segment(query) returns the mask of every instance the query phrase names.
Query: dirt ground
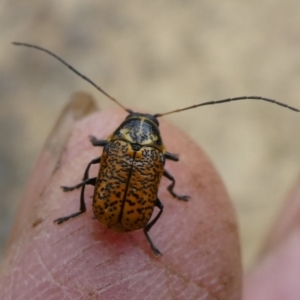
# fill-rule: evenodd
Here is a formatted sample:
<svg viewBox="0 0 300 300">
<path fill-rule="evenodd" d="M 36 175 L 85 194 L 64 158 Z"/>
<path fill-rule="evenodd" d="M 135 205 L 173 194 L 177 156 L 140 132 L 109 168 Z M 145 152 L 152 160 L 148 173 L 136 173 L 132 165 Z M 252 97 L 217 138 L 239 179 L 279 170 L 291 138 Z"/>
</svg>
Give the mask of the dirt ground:
<svg viewBox="0 0 300 300">
<path fill-rule="evenodd" d="M 300 108 L 300 3 L 292 0 L 280 1 L 181 1 L 177 0 L 149 1 L 8 1 L 2 0 L 0 4 L 0 138 L 0 249 L 2 253 L 20 195 L 44 141 L 60 112 L 72 94 L 77 91 L 87 91 L 96 97 L 101 108 L 114 105 L 87 83 L 69 72 L 66 68 L 48 56 L 37 51 L 11 46 L 12 41 L 31 42 L 50 49 L 63 57 L 128 107 L 152 113 L 162 112 L 206 101 L 245 95 L 259 95 L 279 100 Z M 196 140 L 204 149 L 220 172 L 235 205 L 239 221 L 244 265 L 248 268 L 253 261 L 288 192 L 299 175 L 300 149 L 300 115 L 268 103 L 245 102 L 196 109 L 166 118 Z"/>
</svg>

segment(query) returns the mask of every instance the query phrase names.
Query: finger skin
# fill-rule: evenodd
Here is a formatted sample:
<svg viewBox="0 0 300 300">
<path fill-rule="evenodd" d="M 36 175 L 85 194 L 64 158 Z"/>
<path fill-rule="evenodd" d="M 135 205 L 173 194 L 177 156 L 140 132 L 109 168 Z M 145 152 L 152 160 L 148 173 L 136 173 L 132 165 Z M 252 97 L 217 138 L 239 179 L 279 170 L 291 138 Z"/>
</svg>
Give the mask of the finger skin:
<svg viewBox="0 0 300 300">
<path fill-rule="evenodd" d="M 163 177 L 158 195 L 165 207 L 162 216 L 151 230 L 150 235 L 155 244 L 164 255 L 155 258 L 141 229 L 131 233 L 117 233 L 104 227 L 100 222 L 94 220 L 91 206 L 93 187 L 86 186 L 86 195 L 87 213 L 60 225 L 53 224 L 53 219 L 78 211 L 80 190 L 64 193 L 59 187 L 63 185 L 73 185 L 81 181 L 85 167 L 92 159 L 101 155 L 102 149 L 91 145 L 87 136 L 92 135 L 104 140 L 120 123 L 127 116 L 123 111 L 111 109 L 97 112 L 77 122 L 63 152 L 50 176 L 46 170 L 54 160 L 46 147 L 40 157 L 48 157 L 44 161 L 40 161 L 32 175 L 35 179 L 30 181 L 21 203 L 23 210 L 19 212 L 0 274 L 0 299 L 202 299 L 241 299 L 241 273 L 240 252 L 235 215 L 222 182 L 211 164 L 202 151 L 188 138 L 172 126 L 159 119 L 162 136 L 168 151 L 180 155 L 180 162 L 166 162 L 166 168 L 176 179 L 175 191 L 180 194 L 187 194 L 192 197 L 187 203 L 173 198 L 166 189 L 170 182 Z M 92 166 L 89 177 L 97 176 L 97 166 Z"/>
<path fill-rule="evenodd" d="M 293 190 L 286 202 L 284 207 L 280 215 L 258 260 L 254 267 L 245 278 L 244 287 L 244 300 L 280 300 L 284 299 L 293 300 L 298 300 L 300 293 L 300 287 L 299 283 L 300 273 L 300 187 L 299 183 Z"/>
</svg>

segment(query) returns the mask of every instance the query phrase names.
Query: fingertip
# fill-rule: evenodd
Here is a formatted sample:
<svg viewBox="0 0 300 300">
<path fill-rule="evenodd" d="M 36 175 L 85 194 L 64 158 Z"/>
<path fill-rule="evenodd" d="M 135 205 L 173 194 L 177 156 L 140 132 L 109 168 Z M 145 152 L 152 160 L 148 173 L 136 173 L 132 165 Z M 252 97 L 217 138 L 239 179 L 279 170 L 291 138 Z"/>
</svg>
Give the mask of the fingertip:
<svg viewBox="0 0 300 300">
<path fill-rule="evenodd" d="M 21 217 L 31 220 L 23 223 L 8 256 L 11 263 L 7 265 L 5 278 L 11 285 L 18 265 L 23 267 L 17 271 L 23 276 L 32 271 L 34 275 L 26 285 L 20 286 L 19 290 L 26 289 L 27 295 L 42 291 L 42 281 L 48 284 L 47 294 L 55 291 L 62 299 L 68 290 L 72 290 L 72 297 L 80 297 L 85 291 L 111 299 L 115 299 L 127 291 L 126 296 L 131 299 L 137 298 L 146 293 L 153 298 L 157 298 L 163 293 L 171 297 L 174 293 L 196 298 L 212 295 L 221 299 L 239 299 L 241 270 L 238 236 L 235 215 L 223 184 L 210 162 L 204 154 L 189 138 L 167 123 L 161 120 L 161 132 L 168 150 L 181 154 L 179 162 L 167 162 L 166 167 L 176 178 L 176 191 L 191 196 L 188 202 L 175 200 L 166 189 L 169 184 L 168 179 L 163 178 L 158 195 L 165 206 L 163 215 L 151 230 L 149 234 L 163 255 L 155 256 L 141 230 L 126 234 L 117 233 L 105 228 L 101 223 L 92 220 L 93 216 L 91 205 L 92 187 L 86 187 L 86 196 L 87 212 L 60 225 L 54 225 L 53 220 L 77 211 L 79 207 L 79 191 L 63 192 L 58 186 L 78 183 L 88 162 L 102 153 L 100 147 L 92 147 L 89 141 L 89 135 L 105 139 L 114 130 L 127 115 L 123 111 L 114 109 L 98 112 L 73 123 L 68 141 L 55 164 L 54 168 L 37 195 L 36 191 L 44 164 L 40 160 L 34 175 L 34 184 L 25 195 L 24 202 L 31 200 L 31 208 Z M 43 220 L 29 234 L 26 228 L 38 218 Z M 91 169 L 92 176 L 97 176 L 97 167 Z M 136 286 L 136 290 L 130 290 L 129 286 Z M 60 285 L 54 285 L 58 281 Z"/>
</svg>

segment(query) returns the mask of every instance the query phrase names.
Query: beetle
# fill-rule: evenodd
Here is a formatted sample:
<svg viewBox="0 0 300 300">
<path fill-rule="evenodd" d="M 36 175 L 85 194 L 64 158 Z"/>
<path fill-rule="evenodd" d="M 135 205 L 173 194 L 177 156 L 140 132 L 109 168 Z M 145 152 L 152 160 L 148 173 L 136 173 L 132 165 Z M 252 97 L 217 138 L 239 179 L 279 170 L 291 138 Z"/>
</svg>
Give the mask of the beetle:
<svg viewBox="0 0 300 300">
<path fill-rule="evenodd" d="M 206 102 L 171 111 L 163 114 L 146 114 L 135 112 L 125 107 L 96 84 L 54 53 L 44 48 L 27 43 L 13 42 L 14 45 L 32 48 L 45 52 L 58 60 L 83 79 L 91 84 L 99 91 L 126 111 L 128 115 L 113 133 L 104 141 L 91 135 L 90 140 L 93 146 L 103 147 L 102 155 L 90 161 L 85 170 L 82 182 L 73 186 L 62 186 L 63 192 L 69 192 L 81 188 L 79 211 L 54 220 L 56 224 L 61 224 L 70 219 L 80 215 L 86 211 L 84 195 L 86 185 L 95 186 L 93 200 L 94 217 L 107 227 L 118 232 L 128 232 L 142 229 L 155 255 L 162 254 L 155 245 L 149 235 L 149 231 L 162 215 L 164 206 L 157 196 L 161 178 L 164 176 L 172 182 L 167 189 L 173 197 L 183 201 L 189 201 L 189 195 L 178 195 L 174 190 L 176 180 L 164 167 L 166 159 L 178 161 L 178 156 L 167 151 L 160 135 L 158 118 L 170 114 L 204 106 L 242 100 L 260 100 L 269 102 L 300 113 L 300 110 L 278 101 L 260 96 L 244 96 Z M 95 164 L 100 164 L 99 172 L 97 177 L 89 178 L 90 167 Z M 160 210 L 151 220 L 155 206 Z"/>
</svg>

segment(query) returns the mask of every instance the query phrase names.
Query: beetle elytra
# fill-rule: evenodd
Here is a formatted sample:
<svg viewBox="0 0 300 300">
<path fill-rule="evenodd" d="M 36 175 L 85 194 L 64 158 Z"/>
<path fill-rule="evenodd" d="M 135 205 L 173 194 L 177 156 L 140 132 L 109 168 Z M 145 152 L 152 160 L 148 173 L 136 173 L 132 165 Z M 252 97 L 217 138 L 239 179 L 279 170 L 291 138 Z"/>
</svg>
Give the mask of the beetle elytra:
<svg viewBox="0 0 300 300">
<path fill-rule="evenodd" d="M 162 214 L 164 207 L 157 195 L 162 175 L 171 181 L 168 190 L 172 196 L 180 200 L 187 201 L 189 196 L 176 194 L 174 190 L 175 179 L 164 167 L 166 158 L 175 161 L 180 159 L 166 150 L 161 137 L 157 118 L 170 114 L 203 106 L 242 100 L 263 100 L 300 113 L 300 110 L 272 99 L 258 96 L 244 96 L 206 102 L 160 114 L 144 114 L 135 112 L 125 107 L 92 81 L 51 51 L 38 46 L 25 43 L 13 42 L 14 45 L 29 47 L 45 52 L 58 60 L 122 108 L 129 114 L 126 118 L 106 140 L 101 140 L 94 137 L 90 138 L 92 145 L 103 147 L 102 155 L 94 159 L 88 164 L 84 173 L 83 181 L 76 185 L 69 187 L 62 187 L 65 192 L 81 188 L 80 203 L 79 211 L 64 217 L 59 218 L 53 221 L 60 224 L 85 212 L 86 208 L 84 194 L 86 185 L 95 185 L 93 200 L 93 209 L 95 217 L 102 223 L 109 228 L 119 232 L 127 232 L 142 229 L 155 255 L 161 254 L 150 238 L 149 231 L 158 220 Z M 89 178 L 89 170 L 92 164 L 100 164 L 98 176 L 93 178 Z M 153 211 L 156 206 L 160 211 L 151 219 Z"/>
</svg>

